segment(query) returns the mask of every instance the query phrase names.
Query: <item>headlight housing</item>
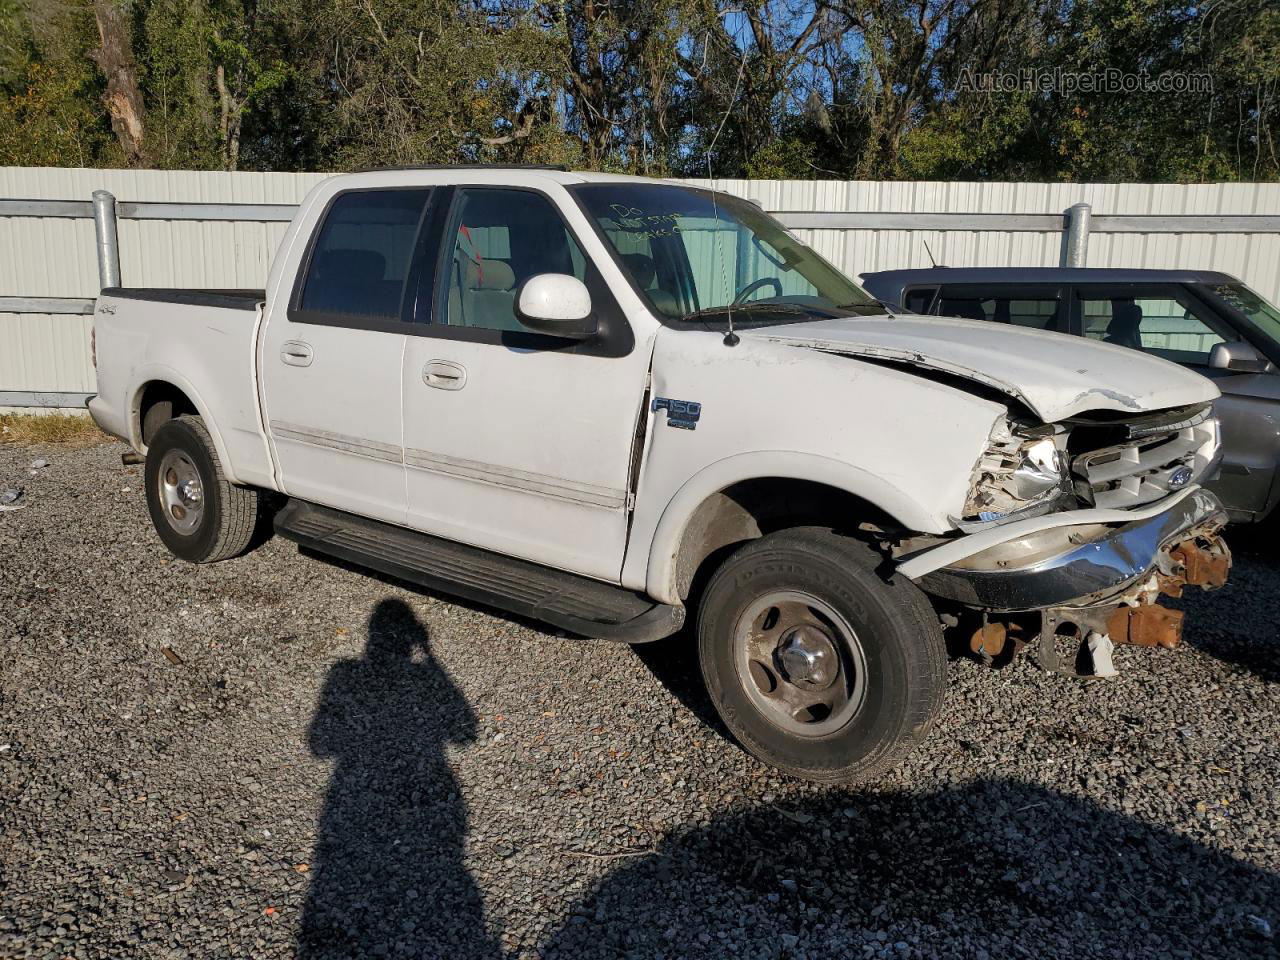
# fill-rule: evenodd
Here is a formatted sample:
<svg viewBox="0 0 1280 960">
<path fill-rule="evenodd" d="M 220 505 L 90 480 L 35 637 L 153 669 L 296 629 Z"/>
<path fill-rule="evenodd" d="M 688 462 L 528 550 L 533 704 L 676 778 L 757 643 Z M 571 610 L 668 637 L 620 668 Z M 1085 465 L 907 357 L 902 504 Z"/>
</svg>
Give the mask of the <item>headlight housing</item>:
<svg viewBox="0 0 1280 960">
<path fill-rule="evenodd" d="M 994 426 L 986 449 L 974 469 L 962 516 L 954 521 L 961 530 L 981 528 L 1048 513 L 1075 502 L 1066 451 L 1067 430 L 1059 425 L 1014 425 L 1002 417 Z"/>
</svg>

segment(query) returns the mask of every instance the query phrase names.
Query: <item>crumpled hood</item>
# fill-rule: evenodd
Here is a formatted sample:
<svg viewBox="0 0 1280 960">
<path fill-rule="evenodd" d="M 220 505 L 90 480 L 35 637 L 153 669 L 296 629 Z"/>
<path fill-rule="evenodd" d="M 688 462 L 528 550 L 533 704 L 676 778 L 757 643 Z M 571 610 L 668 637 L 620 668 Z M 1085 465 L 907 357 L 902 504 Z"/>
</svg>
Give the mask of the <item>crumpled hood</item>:
<svg viewBox="0 0 1280 960">
<path fill-rule="evenodd" d="M 858 317 L 780 325 L 743 332 L 743 336 L 855 357 L 894 361 L 963 377 L 990 386 L 1023 402 L 1046 422 L 1055 422 L 1091 409 L 1138 413 L 1211 400 L 1220 393 L 1210 380 L 1167 361 L 1135 350 L 1068 335 L 982 321 L 901 314 L 896 317 Z"/>
</svg>

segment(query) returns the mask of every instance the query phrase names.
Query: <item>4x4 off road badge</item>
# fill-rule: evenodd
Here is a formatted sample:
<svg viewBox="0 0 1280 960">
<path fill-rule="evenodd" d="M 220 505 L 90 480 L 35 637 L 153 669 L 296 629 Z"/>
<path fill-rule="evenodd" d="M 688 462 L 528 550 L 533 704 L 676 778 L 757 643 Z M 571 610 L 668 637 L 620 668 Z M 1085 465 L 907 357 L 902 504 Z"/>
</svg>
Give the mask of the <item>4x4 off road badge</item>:
<svg viewBox="0 0 1280 960">
<path fill-rule="evenodd" d="M 659 410 L 667 410 L 667 425 L 674 428 L 694 430 L 700 417 L 701 409 L 701 403 L 689 401 L 683 401 L 660 397 L 655 397 L 652 402 L 652 409 L 655 413 Z"/>
</svg>

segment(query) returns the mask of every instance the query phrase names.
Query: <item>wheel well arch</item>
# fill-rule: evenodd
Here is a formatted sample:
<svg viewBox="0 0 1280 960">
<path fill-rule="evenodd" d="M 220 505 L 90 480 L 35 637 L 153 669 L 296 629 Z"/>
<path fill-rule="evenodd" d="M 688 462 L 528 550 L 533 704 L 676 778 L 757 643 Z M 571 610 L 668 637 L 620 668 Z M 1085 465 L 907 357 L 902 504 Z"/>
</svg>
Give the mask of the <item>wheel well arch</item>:
<svg viewBox="0 0 1280 960">
<path fill-rule="evenodd" d="M 131 427 L 136 433 L 140 446 L 144 449 L 148 446 L 156 430 L 166 421 L 185 414 L 199 414 L 195 403 L 184 389 L 166 380 L 153 379 L 144 383 L 136 393 Z"/>
<path fill-rule="evenodd" d="M 675 588 L 681 600 L 686 600 L 727 555 L 744 543 L 780 530 L 804 526 L 824 526 L 842 534 L 870 538 L 872 529 L 891 530 L 901 527 L 894 518 L 870 501 L 847 490 L 822 482 L 783 476 L 764 476 L 735 482 L 707 496 L 695 509 L 684 528 L 675 557 L 673 574 Z"/>
</svg>

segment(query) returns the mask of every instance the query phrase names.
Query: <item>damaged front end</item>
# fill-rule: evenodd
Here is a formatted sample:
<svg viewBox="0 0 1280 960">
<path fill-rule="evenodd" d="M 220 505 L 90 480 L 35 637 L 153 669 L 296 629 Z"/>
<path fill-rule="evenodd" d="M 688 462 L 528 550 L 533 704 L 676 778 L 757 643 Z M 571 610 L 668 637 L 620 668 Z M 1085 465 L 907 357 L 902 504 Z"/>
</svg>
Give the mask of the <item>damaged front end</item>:
<svg viewBox="0 0 1280 960">
<path fill-rule="evenodd" d="M 1128 553 L 1135 540 L 1147 534 L 1141 529 L 1117 532 L 1103 550 L 1103 543 L 1084 544 L 1055 566 L 1055 579 L 1063 585 L 1084 566 L 1110 567 L 1110 577 L 1120 582 L 1120 587 L 1098 590 L 1069 602 L 1027 608 L 1032 596 L 1006 593 L 1004 601 L 989 592 L 980 608 L 974 605 L 975 595 L 955 589 L 956 583 L 945 575 L 925 577 L 924 588 L 956 601 L 945 620 L 977 659 L 989 664 L 1005 663 L 1021 650 L 1029 648 L 1040 667 L 1072 677 L 1115 677 L 1110 655 L 1116 645 L 1153 646 L 1174 650 L 1183 635 L 1183 613 L 1158 604 L 1161 596 L 1181 596 L 1187 585 L 1213 591 L 1226 583 L 1231 567 L 1231 552 L 1219 533 L 1226 517 L 1213 510 L 1199 524 L 1172 531 L 1157 547 L 1151 570 L 1132 576 L 1136 563 L 1130 558 L 1130 566 L 1116 566 L 1114 558 Z M 1009 571 L 1008 576 L 1037 576 L 1032 567 Z M 1195 501 L 1187 505 L 1195 511 L 1209 506 Z M 1001 609 L 1004 604 L 1019 609 Z"/>
<path fill-rule="evenodd" d="M 1226 584 L 1232 557 L 1221 533 L 1228 516 L 1214 495 L 1196 488 L 1161 512 L 1119 525 L 1091 524 L 1053 527 L 1013 538 L 917 578 L 918 585 L 962 614 L 951 617 L 952 626 L 967 632 L 969 650 L 983 662 L 998 663 L 1029 646 L 1040 666 L 1070 676 L 1113 676 L 1110 654 L 1116 643 L 1172 648 L 1181 641 L 1182 613 L 1157 605 L 1161 596 L 1179 597 L 1187 585 L 1212 590 Z"/>
<path fill-rule="evenodd" d="M 1044 668 L 1074 676 L 1113 676 L 1111 652 L 1115 643 L 1173 648 L 1181 639 L 1182 613 L 1157 605 L 1159 596 L 1179 596 L 1186 585 L 1214 589 L 1225 584 L 1232 559 L 1220 533 L 1228 518 L 1216 496 L 1194 484 L 1210 475 L 1218 457 L 1217 425 L 1207 405 L 1118 421 L 1035 426 L 999 421 L 975 469 L 963 516 L 952 520 L 962 535 L 934 543 L 904 542 L 898 549 L 899 571 L 933 596 L 969 652 L 985 662 L 998 663 L 1027 646 Z"/>
<path fill-rule="evenodd" d="M 1066 442 L 1067 430 L 1059 425 L 1018 425 L 1001 416 L 994 425 L 986 448 L 974 468 L 962 516 L 950 518 L 958 530 L 968 532 L 1064 509 L 1074 496 L 1068 465 Z"/>
<path fill-rule="evenodd" d="M 1226 583 L 1231 565 L 1231 552 L 1218 532 L 1220 525 L 1206 526 L 1157 554 L 1157 568 L 1149 577 L 1120 595 L 1090 606 L 1062 606 L 1041 611 L 1041 625 L 1035 640 L 1034 657 L 1043 668 L 1072 676 L 1112 676 L 1116 673 L 1110 657 L 1114 646 L 1123 644 L 1172 649 L 1181 642 L 1184 612 L 1158 605 L 1159 596 L 1180 597 L 1187 585 L 1213 591 Z"/>
</svg>

